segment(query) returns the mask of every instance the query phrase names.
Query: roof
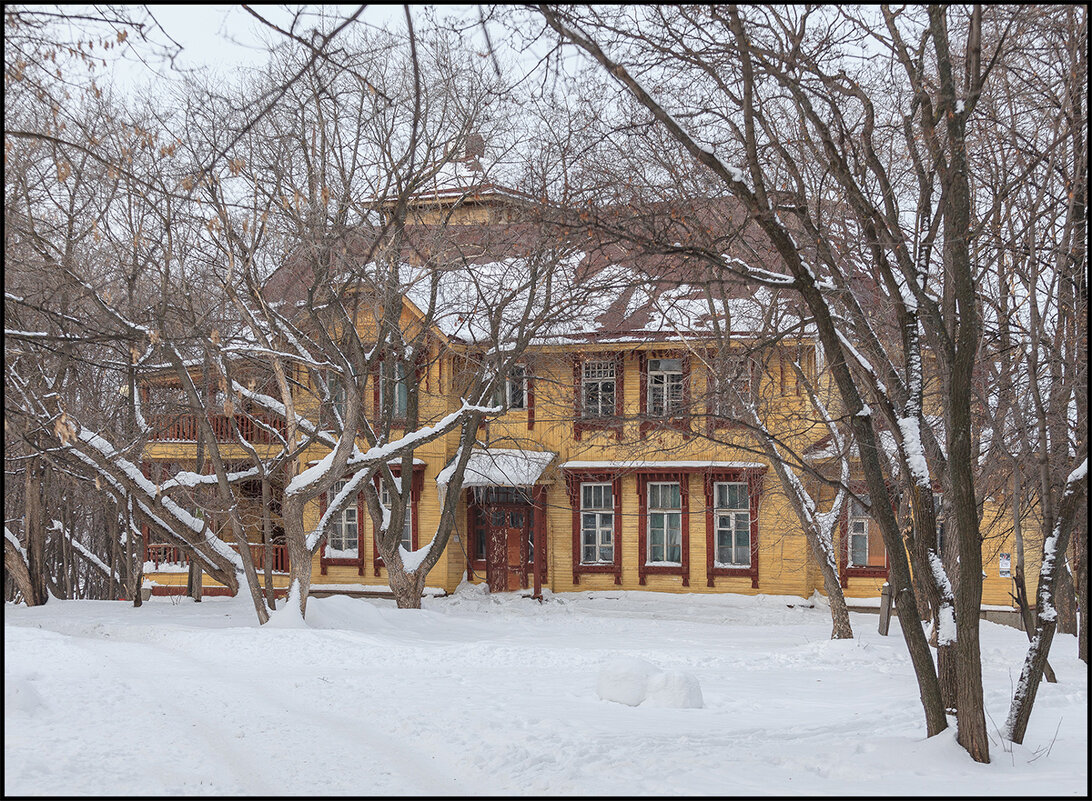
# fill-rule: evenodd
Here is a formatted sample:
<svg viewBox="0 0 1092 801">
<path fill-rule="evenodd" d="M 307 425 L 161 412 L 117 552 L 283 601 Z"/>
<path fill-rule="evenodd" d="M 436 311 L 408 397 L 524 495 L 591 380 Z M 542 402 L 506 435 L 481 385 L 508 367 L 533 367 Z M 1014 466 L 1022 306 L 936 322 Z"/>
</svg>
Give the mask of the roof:
<svg viewBox="0 0 1092 801">
<path fill-rule="evenodd" d="M 549 306 L 533 307 L 543 315 L 532 344 L 618 343 L 713 335 L 715 326 L 741 336 L 762 332 L 772 305 L 776 305 L 775 325 L 783 332 L 802 321 L 787 296 L 779 299 L 773 290 L 719 274 L 706 257 L 710 248 L 724 249 L 724 259 L 773 273 L 778 260 L 762 235 L 730 198 L 707 202 L 690 216 L 665 211 L 671 235 L 680 237 L 673 245 L 651 253 L 640 240 L 640 227 L 655 225 L 625 209 L 594 216 L 540 207 L 537 220 L 450 225 L 406 224 L 400 255 L 399 275 L 406 297 L 421 311 L 428 310 L 436 282 L 435 325 L 447 338 L 466 343 L 491 343 L 522 319 L 529 293 L 541 293 L 541 282 L 534 281 L 548 259 L 558 265 Z M 362 226 L 335 250 L 341 267 L 330 272 L 367 288 L 380 273 L 377 250 L 382 230 Z M 316 273 L 312 262 L 300 255 L 276 270 L 264 287 L 265 296 L 295 302 L 304 299 Z M 636 243 L 614 235 L 614 231 L 637 226 Z M 568 308 L 557 302 L 567 292 Z"/>
<path fill-rule="evenodd" d="M 472 451 L 464 471 L 463 487 L 502 486 L 518 487 L 531 486 L 538 482 L 546 468 L 558 455 L 547 451 L 529 451 L 517 449 L 485 449 L 475 447 Z M 437 476 L 436 481 L 438 485 L 446 486 L 454 472 L 455 458 Z"/>
</svg>

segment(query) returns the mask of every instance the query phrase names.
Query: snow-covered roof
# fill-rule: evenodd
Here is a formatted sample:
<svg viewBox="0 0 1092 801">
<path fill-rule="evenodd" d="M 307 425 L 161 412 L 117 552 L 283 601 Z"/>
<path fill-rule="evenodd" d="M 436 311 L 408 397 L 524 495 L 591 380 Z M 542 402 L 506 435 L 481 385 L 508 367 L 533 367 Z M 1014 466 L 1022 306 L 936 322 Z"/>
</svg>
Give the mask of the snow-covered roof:
<svg viewBox="0 0 1092 801">
<path fill-rule="evenodd" d="M 556 453 L 545 451 L 529 451 L 518 449 L 490 449 L 474 448 L 469 458 L 464 474 L 463 487 L 498 486 L 531 486 L 538 482 L 543 472 L 556 457 Z M 455 459 L 438 474 L 436 484 L 446 486 L 454 472 Z"/>
</svg>

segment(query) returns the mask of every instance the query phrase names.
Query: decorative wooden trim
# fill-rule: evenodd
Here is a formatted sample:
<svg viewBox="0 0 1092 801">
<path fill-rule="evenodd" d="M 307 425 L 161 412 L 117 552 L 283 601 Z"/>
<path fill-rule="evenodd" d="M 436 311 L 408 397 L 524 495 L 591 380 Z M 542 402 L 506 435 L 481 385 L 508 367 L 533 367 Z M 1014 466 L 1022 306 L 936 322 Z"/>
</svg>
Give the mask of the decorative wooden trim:
<svg viewBox="0 0 1092 801">
<path fill-rule="evenodd" d="M 586 574 L 613 574 L 616 586 L 622 584 L 622 488 L 622 475 L 620 471 L 565 471 L 566 487 L 572 513 L 572 562 L 573 584 L 578 586 L 580 576 Z M 582 554 L 581 497 L 581 483 L 608 483 L 612 484 L 613 510 L 613 521 L 612 542 L 613 562 L 610 564 L 582 565 Z"/>
<path fill-rule="evenodd" d="M 364 558 L 363 513 L 363 492 L 358 492 L 356 503 L 357 520 L 358 558 L 330 558 L 326 557 L 327 539 L 324 539 L 320 553 L 320 569 L 321 575 L 326 575 L 328 566 L 357 566 L 358 575 L 363 575 Z M 329 491 L 320 495 L 320 517 L 325 514 L 328 507 L 329 497 Z"/>
<path fill-rule="evenodd" d="M 640 391 L 640 413 L 639 435 L 643 440 L 651 432 L 669 429 L 681 431 L 684 439 L 689 439 L 691 420 L 690 408 L 691 398 L 691 359 L 688 350 L 665 350 L 638 351 Z M 648 362 L 650 358 L 663 359 L 680 358 L 683 381 L 682 396 L 682 414 L 671 417 L 651 416 L 648 407 Z"/>
<path fill-rule="evenodd" d="M 585 431 L 614 431 L 616 441 L 622 441 L 623 432 L 625 353 L 617 351 L 580 353 L 573 356 L 573 435 L 575 440 L 580 441 Z M 583 364 L 588 361 L 613 361 L 615 365 L 615 418 L 584 418 L 582 406 L 582 372 Z"/>
<path fill-rule="evenodd" d="M 850 567 L 848 563 L 849 542 L 848 531 L 848 520 L 852 499 L 846 499 L 839 521 L 839 527 L 840 543 L 838 548 L 839 556 L 839 575 L 840 583 L 843 589 L 847 588 L 849 578 L 882 578 L 887 579 L 889 575 L 889 557 L 887 553 L 885 544 L 885 567 Z M 852 482 L 849 488 L 856 494 L 867 494 L 867 485 L 863 482 Z M 893 506 L 895 500 L 892 494 Z M 873 525 L 869 516 L 870 525 Z"/>
<path fill-rule="evenodd" d="M 682 575 L 682 585 L 688 588 L 690 575 L 689 552 L 690 543 L 689 528 L 689 481 L 690 471 L 666 470 L 661 471 L 644 469 L 637 473 L 638 509 L 638 569 L 639 585 L 645 585 L 647 575 Z M 648 510 L 647 505 L 647 489 L 649 481 L 677 481 L 680 486 L 681 510 L 681 558 L 679 566 L 647 565 Z"/>
<path fill-rule="evenodd" d="M 465 490 L 467 507 L 467 547 L 465 551 L 468 574 L 472 575 L 479 573 L 484 577 L 486 573 L 486 559 L 475 559 L 479 525 L 479 518 L 481 511 L 474 498 L 474 491 L 469 488 Z"/>
</svg>

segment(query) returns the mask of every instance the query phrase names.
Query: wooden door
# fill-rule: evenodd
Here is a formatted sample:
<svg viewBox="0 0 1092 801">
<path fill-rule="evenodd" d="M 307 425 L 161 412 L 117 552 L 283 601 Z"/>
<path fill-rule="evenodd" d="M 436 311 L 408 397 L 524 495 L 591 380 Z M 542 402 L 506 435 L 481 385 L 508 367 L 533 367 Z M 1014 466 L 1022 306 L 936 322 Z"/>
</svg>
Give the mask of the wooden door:
<svg viewBox="0 0 1092 801">
<path fill-rule="evenodd" d="M 483 509 L 488 531 L 486 549 L 487 580 L 492 591 L 512 591 L 527 587 L 528 536 L 530 516 L 528 508 L 512 505 L 499 506 Z"/>
</svg>

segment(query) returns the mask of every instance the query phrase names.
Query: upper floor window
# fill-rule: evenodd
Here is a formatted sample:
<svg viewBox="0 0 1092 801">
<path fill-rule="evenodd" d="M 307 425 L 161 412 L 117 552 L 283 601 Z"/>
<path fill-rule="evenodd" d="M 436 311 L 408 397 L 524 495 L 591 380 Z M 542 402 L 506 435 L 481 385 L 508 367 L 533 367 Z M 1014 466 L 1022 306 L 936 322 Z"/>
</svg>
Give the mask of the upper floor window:
<svg viewBox="0 0 1092 801">
<path fill-rule="evenodd" d="M 650 482 L 648 486 L 647 549 L 647 564 L 667 563 L 676 564 L 681 563 L 682 541 L 682 519 L 681 488 L 679 482 Z"/>
<path fill-rule="evenodd" d="M 612 360 L 596 360 L 583 363 L 581 380 L 582 414 L 583 418 L 594 418 L 611 417 L 615 416 L 616 374 L 616 362 Z"/>
<path fill-rule="evenodd" d="M 866 508 L 859 500 L 851 499 L 847 530 L 848 538 L 848 567 L 884 567 L 886 563 L 885 551 L 880 533 L 873 524 Z M 867 502 L 868 496 L 863 498 Z"/>
<path fill-rule="evenodd" d="M 414 551 L 412 520 L 416 505 L 411 502 L 407 508 L 403 523 L 400 544 L 408 551 Z M 385 485 L 380 491 L 382 505 L 388 509 L 392 508 L 392 497 Z"/>
<path fill-rule="evenodd" d="M 328 386 L 332 406 L 336 413 L 338 419 L 343 426 L 346 414 L 347 395 L 345 386 L 341 379 L 337 376 L 333 376 L 329 379 Z"/>
<path fill-rule="evenodd" d="M 509 409 L 527 409 L 526 365 L 519 364 L 510 367 L 504 380 L 498 388 L 495 397 L 495 403 L 504 406 Z"/>
<path fill-rule="evenodd" d="M 648 379 L 647 413 L 652 416 L 667 416 L 681 412 L 683 405 L 683 375 L 682 360 L 678 358 L 648 359 L 647 381 Z"/>
<path fill-rule="evenodd" d="M 708 382 L 709 390 L 712 399 L 711 410 L 715 416 L 732 418 L 740 412 L 739 399 L 751 399 L 753 361 L 747 356 L 733 354 L 725 358 L 719 359 L 711 365 Z"/>
<path fill-rule="evenodd" d="M 613 541 L 614 515 L 612 483 L 581 483 L 581 564 L 596 564 L 613 563 L 614 558 Z"/>
<path fill-rule="evenodd" d="M 382 365 L 381 378 L 379 385 L 379 410 L 385 409 L 386 393 L 393 390 L 393 407 L 392 418 L 397 419 L 406 418 L 408 402 L 408 392 L 405 373 L 405 365 L 401 362 L 393 361 L 384 361 Z"/>
<path fill-rule="evenodd" d="M 329 522 L 327 531 L 326 554 L 328 558 L 354 558 L 358 556 L 359 539 L 357 505 L 356 495 L 354 495 L 346 507 Z M 333 485 L 328 496 L 332 501 L 344 487 L 347 482 L 339 481 Z"/>
<path fill-rule="evenodd" d="M 750 528 L 750 516 L 748 486 L 745 482 L 717 482 L 715 489 L 716 562 L 718 566 L 745 567 L 750 565 L 751 557 Z"/>
</svg>

